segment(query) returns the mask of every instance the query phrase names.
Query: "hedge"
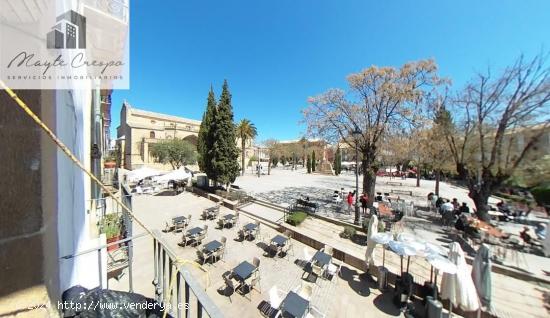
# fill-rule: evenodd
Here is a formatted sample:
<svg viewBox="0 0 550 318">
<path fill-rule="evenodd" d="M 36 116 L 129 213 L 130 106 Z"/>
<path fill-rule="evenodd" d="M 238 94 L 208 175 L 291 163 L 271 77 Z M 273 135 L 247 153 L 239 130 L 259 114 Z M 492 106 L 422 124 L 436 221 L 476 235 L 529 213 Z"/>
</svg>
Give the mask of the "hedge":
<svg viewBox="0 0 550 318">
<path fill-rule="evenodd" d="M 290 225 L 297 226 L 304 221 L 307 217 L 307 213 L 300 211 L 296 211 L 298 212 L 294 212 L 288 217 L 286 222 L 290 224 Z"/>
</svg>

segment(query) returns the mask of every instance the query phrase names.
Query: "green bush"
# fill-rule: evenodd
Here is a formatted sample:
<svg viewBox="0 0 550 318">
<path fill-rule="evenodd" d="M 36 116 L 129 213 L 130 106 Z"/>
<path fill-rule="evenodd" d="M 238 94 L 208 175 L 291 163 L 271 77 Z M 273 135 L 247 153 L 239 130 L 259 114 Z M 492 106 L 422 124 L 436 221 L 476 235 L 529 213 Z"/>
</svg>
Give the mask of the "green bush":
<svg viewBox="0 0 550 318">
<path fill-rule="evenodd" d="M 549 206 L 550 204 L 550 183 L 546 183 L 539 186 L 535 187 L 530 190 L 531 193 L 534 197 L 536 202 L 540 205 L 545 206 Z"/>
<path fill-rule="evenodd" d="M 299 211 L 292 213 L 287 219 L 287 223 L 288 223 L 294 226 L 297 226 L 304 221 L 307 217 L 307 213 L 300 211 Z"/>
<path fill-rule="evenodd" d="M 344 229 L 344 231 L 339 234 L 341 238 L 352 239 L 356 234 L 356 230 L 354 227 L 350 226 L 345 226 Z"/>
<path fill-rule="evenodd" d="M 118 214 L 114 213 L 110 213 L 112 214 L 107 214 L 104 218 L 102 224 L 102 233 L 105 233 L 107 239 L 112 238 L 117 236 L 121 233 L 122 227 L 122 222 L 121 218 Z"/>
</svg>

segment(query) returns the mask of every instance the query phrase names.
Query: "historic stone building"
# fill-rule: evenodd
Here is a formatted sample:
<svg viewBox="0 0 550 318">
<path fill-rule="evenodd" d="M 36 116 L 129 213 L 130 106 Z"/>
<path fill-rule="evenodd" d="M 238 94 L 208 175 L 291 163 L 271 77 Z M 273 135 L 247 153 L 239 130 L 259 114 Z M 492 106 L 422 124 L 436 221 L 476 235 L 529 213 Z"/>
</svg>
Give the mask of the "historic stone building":
<svg viewBox="0 0 550 318">
<path fill-rule="evenodd" d="M 182 138 L 196 145 L 201 121 L 179 117 L 138 109 L 131 106 L 128 102 L 124 102 L 121 110 L 120 121 L 120 125 L 117 129 L 117 138 L 118 146 L 121 152 L 121 164 L 124 168 L 132 170 L 144 166 L 162 169 L 171 169 L 170 165 L 164 165 L 155 161 L 155 160 L 150 154 L 150 145 L 162 140 L 174 138 Z"/>
<path fill-rule="evenodd" d="M 174 116 L 135 108 L 125 101 L 123 104 L 120 115 L 120 125 L 117 129 L 117 146 L 121 153 L 121 166 L 126 169 L 132 170 L 144 166 L 166 170 L 171 170 L 172 166 L 158 163 L 150 153 L 150 145 L 166 139 L 177 138 L 183 138 L 196 146 L 198 137 L 201 121 L 197 120 Z M 257 148 L 252 146 L 253 140 L 248 140 L 245 151 L 245 164 L 248 164 L 250 158 L 257 153 Z M 236 142 L 239 149 L 242 146 L 239 138 Z M 239 165 L 241 162 L 239 150 Z"/>
</svg>

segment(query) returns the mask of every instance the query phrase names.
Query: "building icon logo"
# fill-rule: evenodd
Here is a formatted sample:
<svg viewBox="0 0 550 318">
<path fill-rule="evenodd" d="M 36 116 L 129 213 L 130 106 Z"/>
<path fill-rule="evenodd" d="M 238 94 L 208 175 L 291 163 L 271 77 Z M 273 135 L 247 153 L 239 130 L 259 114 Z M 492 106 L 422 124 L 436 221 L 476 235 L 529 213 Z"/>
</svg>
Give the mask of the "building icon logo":
<svg viewBox="0 0 550 318">
<path fill-rule="evenodd" d="M 86 18 L 73 10 L 69 10 L 63 14 L 59 15 L 56 20 L 56 24 L 51 31 L 47 33 L 47 49 L 86 49 Z"/>
</svg>

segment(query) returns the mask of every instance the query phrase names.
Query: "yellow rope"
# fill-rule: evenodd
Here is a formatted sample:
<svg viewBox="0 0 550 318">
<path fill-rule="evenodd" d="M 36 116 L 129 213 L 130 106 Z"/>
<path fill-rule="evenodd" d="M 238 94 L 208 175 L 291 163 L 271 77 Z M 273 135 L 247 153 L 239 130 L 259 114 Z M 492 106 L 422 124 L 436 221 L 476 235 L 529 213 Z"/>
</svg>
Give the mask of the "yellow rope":
<svg viewBox="0 0 550 318">
<path fill-rule="evenodd" d="M 153 236 L 153 232 L 138 218 L 134 214 L 119 198 L 115 197 L 113 192 L 108 189 L 97 177 L 86 168 L 72 152 L 55 134 L 27 105 L 24 101 L 19 98 L 12 89 L 7 86 L 1 79 L 0 81 L 0 85 L 6 92 L 29 117 L 31 117 L 54 142 L 69 158 L 74 163 L 112 198 L 129 214 L 131 218 L 135 220 L 149 235 Z M 176 256 L 176 260 L 172 263 L 176 268 L 170 280 L 169 289 L 169 302 L 171 300 L 173 284 L 179 271 L 180 266 L 187 264 L 197 267 L 206 273 L 206 286 L 208 286 L 210 281 L 208 271 L 202 266 L 196 262 L 184 259 L 181 259 Z M 165 318 L 168 311 L 165 311 L 164 316 Z M 166 302 L 166 294 L 164 300 Z"/>
</svg>

